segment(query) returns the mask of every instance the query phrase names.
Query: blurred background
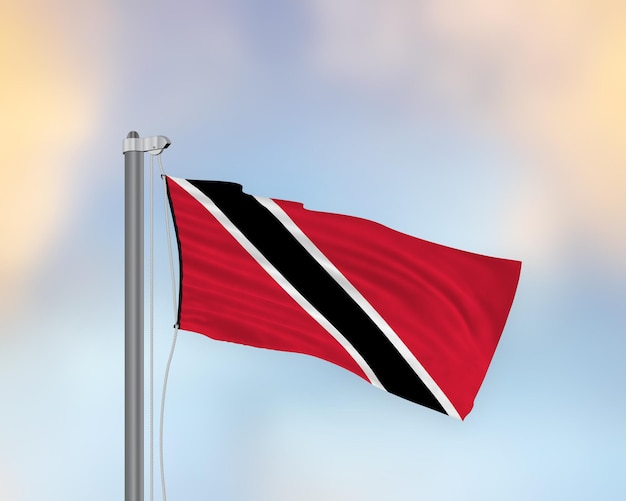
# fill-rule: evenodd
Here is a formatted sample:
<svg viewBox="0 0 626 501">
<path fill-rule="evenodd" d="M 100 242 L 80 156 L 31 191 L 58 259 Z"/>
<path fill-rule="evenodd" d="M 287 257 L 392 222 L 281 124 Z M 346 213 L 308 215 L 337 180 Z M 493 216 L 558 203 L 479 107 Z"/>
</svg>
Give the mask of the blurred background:
<svg viewBox="0 0 626 501">
<path fill-rule="evenodd" d="M 124 499 L 123 336 L 123 140 L 131 129 L 143 136 L 166 134 L 173 142 L 161 157 L 170 176 L 238 181 L 248 193 L 303 202 L 308 208 L 365 217 L 427 240 L 474 252 L 524 261 L 520 285 L 505 331 L 472 413 L 463 423 L 384 393 L 346 371 L 312 358 L 215 342 L 196 334 L 181 331 L 169 381 L 165 426 L 165 459 L 169 499 L 200 500 L 484 500 L 625 499 L 626 301 L 626 4 L 618 0 L 531 1 L 509 0 L 300 0 L 60 1 L 26 0 L 0 6 L 0 150 L 2 171 L 0 273 L 0 501 Z M 156 177 L 155 387 L 159 393 L 173 324 L 162 192 Z"/>
</svg>

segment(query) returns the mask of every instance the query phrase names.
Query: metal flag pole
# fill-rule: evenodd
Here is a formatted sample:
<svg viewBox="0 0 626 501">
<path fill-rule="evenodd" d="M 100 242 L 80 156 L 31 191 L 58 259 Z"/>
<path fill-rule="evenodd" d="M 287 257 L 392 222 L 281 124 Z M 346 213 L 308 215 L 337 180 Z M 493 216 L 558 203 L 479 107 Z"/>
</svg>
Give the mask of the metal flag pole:
<svg viewBox="0 0 626 501">
<path fill-rule="evenodd" d="M 131 130 L 123 142 L 123 152 L 125 159 L 125 501 L 144 501 L 144 495 L 144 262 L 144 153 L 159 154 L 170 145 L 169 139 L 164 136 L 141 138 L 137 132 Z"/>
</svg>

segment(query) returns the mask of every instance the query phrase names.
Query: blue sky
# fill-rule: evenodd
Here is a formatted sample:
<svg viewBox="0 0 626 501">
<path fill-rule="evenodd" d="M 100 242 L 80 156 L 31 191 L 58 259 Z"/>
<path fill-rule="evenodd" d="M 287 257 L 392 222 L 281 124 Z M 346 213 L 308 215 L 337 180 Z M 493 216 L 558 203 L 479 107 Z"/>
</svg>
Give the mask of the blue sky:
<svg viewBox="0 0 626 501">
<path fill-rule="evenodd" d="M 418 237 L 470 251 L 524 261 L 521 280 L 507 326 L 471 415 L 462 423 L 381 392 L 343 370 L 319 360 L 214 342 L 196 334 L 181 332 L 172 368 L 166 414 L 166 469 L 170 499 L 239 501 L 288 500 L 622 499 L 626 495 L 624 410 L 626 306 L 626 87 L 624 6 L 617 2 L 424 1 L 250 1 L 112 2 L 64 0 L 53 5 L 35 0 L 3 8 L 0 57 L 4 71 L 0 127 L 5 189 L 2 199 L 0 378 L 0 501 L 123 498 L 123 160 L 121 144 L 129 130 L 170 136 L 173 145 L 162 155 L 166 171 L 173 176 L 237 181 L 250 193 L 304 202 L 308 208 L 366 217 Z M 161 196 L 157 191 L 156 368 L 158 393 L 171 338 L 172 311 Z"/>
</svg>

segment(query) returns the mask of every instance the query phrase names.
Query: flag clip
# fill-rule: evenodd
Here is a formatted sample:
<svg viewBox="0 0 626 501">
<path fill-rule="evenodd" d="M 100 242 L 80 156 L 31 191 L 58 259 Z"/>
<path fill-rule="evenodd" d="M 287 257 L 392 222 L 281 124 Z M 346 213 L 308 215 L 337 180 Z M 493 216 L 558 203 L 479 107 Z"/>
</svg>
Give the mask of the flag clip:
<svg viewBox="0 0 626 501">
<path fill-rule="evenodd" d="M 172 143 L 166 136 L 153 136 L 144 138 L 136 137 L 128 137 L 123 140 L 123 153 L 134 151 L 151 153 L 153 155 L 158 155 Z"/>
</svg>

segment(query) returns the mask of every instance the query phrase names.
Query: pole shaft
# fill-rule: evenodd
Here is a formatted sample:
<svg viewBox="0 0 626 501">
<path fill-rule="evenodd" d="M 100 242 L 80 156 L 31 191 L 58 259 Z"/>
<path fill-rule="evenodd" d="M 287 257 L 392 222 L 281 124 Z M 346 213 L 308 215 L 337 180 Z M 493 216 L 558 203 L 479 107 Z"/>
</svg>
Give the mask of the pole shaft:
<svg viewBox="0 0 626 501">
<path fill-rule="evenodd" d="M 144 496 L 144 276 L 144 153 L 140 151 L 128 151 L 124 153 L 125 159 L 125 501 L 144 501 Z M 133 131 L 128 134 L 127 138 L 139 138 L 138 134 Z"/>
</svg>

